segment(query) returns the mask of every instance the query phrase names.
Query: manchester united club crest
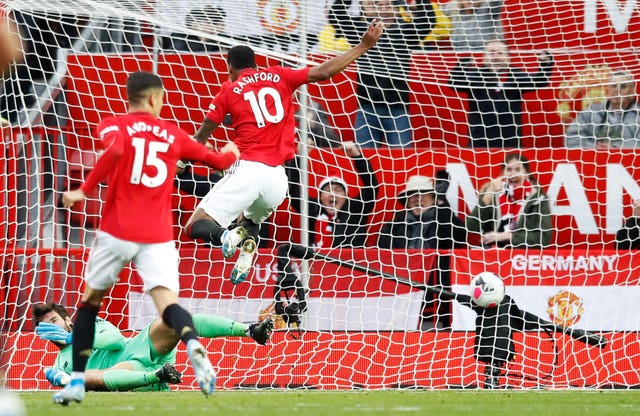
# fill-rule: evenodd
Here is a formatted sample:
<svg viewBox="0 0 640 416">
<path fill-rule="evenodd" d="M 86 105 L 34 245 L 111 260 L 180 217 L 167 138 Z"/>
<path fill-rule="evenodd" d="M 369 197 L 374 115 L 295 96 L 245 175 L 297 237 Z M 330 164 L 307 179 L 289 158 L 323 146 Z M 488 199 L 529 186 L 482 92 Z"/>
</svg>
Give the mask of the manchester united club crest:
<svg viewBox="0 0 640 416">
<path fill-rule="evenodd" d="M 606 98 L 605 88 L 612 71 L 607 65 L 587 65 L 573 76 L 560 83 L 557 95 L 557 112 L 559 116 L 564 123 L 570 123 L 575 118 L 576 114 L 595 102 L 603 102 Z"/>
<path fill-rule="evenodd" d="M 580 319 L 584 311 L 582 299 L 573 293 L 567 290 L 563 290 L 548 299 L 548 305 L 547 312 L 551 321 L 556 324 L 566 326 L 571 326 L 577 323 Z"/>
</svg>

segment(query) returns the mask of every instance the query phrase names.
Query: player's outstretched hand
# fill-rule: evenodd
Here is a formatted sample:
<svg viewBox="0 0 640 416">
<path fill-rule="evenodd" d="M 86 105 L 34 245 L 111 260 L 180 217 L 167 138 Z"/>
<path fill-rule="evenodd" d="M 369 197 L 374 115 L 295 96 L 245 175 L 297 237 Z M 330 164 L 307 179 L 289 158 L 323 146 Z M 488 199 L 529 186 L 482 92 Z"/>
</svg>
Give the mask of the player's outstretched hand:
<svg viewBox="0 0 640 416">
<path fill-rule="evenodd" d="M 62 196 L 62 201 L 64 208 L 68 208 L 72 206 L 77 202 L 83 201 L 86 197 L 84 193 L 81 189 L 76 189 L 76 190 L 64 192 Z"/>
<path fill-rule="evenodd" d="M 346 141 L 348 142 L 343 142 L 342 146 L 345 152 L 348 156 L 353 158 L 361 156 L 361 152 L 358 145 L 355 142 L 351 141 Z"/>
<path fill-rule="evenodd" d="M 378 19 L 374 19 L 369 26 L 366 32 L 363 36 L 361 42 L 362 45 L 369 49 L 375 45 L 382 35 L 384 31 L 384 24 Z"/>
<path fill-rule="evenodd" d="M 231 152 L 235 154 L 237 159 L 240 157 L 240 153 L 235 143 L 231 142 L 229 142 L 221 149 L 221 153 Z"/>
<path fill-rule="evenodd" d="M 68 332 L 58 325 L 46 322 L 40 322 L 36 328 L 36 333 L 41 339 L 46 340 L 64 343 L 68 345 L 72 343 L 72 333 Z"/>
</svg>

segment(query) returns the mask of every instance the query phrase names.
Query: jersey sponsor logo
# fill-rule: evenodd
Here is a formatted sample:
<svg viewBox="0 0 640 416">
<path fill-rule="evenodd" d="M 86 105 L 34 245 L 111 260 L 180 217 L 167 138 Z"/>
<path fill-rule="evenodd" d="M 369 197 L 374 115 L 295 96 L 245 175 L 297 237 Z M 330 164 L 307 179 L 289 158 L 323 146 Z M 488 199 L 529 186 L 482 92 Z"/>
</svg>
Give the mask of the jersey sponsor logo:
<svg viewBox="0 0 640 416">
<path fill-rule="evenodd" d="M 571 326 L 577 323 L 581 318 L 581 316 L 584 312 L 583 302 L 581 298 L 568 290 L 563 290 L 548 299 L 548 307 L 546 311 L 549 315 L 550 320 L 556 324 L 566 326 Z"/>
<path fill-rule="evenodd" d="M 511 260 L 512 269 L 520 271 L 600 271 L 615 271 L 618 255 L 569 255 L 565 256 L 559 255 L 515 255 Z"/>
</svg>

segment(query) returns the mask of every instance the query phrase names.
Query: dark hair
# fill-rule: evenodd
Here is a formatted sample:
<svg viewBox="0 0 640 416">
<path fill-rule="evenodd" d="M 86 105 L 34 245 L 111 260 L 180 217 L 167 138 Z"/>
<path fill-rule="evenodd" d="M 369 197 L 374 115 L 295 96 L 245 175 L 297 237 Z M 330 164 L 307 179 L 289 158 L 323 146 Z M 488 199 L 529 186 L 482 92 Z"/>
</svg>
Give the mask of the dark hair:
<svg viewBox="0 0 640 416">
<path fill-rule="evenodd" d="M 247 68 L 256 68 L 255 59 L 255 53 L 249 46 L 240 45 L 232 48 L 228 51 L 227 58 L 227 62 L 230 67 L 234 69 L 239 70 Z"/>
<path fill-rule="evenodd" d="M 511 153 L 507 154 L 500 168 L 504 171 L 504 170 L 509 162 L 514 161 L 519 161 L 523 166 L 525 171 L 528 176 L 530 183 L 537 183 L 536 179 L 531 175 L 531 171 L 529 161 L 525 156 L 520 153 Z"/>
<path fill-rule="evenodd" d="M 39 303 L 32 306 L 32 320 L 36 326 L 40 323 L 45 315 L 50 312 L 57 312 L 63 320 L 64 319 L 70 316 L 65 306 L 60 304 L 52 303 L 49 304 Z"/>
<path fill-rule="evenodd" d="M 191 10 L 185 17 L 185 26 L 188 28 L 192 28 L 198 24 L 196 23 L 204 22 L 208 23 L 215 24 L 223 23 L 226 16 L 225 10 L 219 7 L 211 6 L 207 6 L 205 7 L 199 8 Z"/>
<path fill-rule="evenodd" d="M 126 86 L 127 90 L 127 97 L 130 104 L 136 104 L 142 101 L 145 97 L 149 89 L 163 89 L 163 84 L 161 79 L 158 75 L 148 72 L 142 71 L 138 71 L 130 74 L 128 78 Z"/>
</svg>

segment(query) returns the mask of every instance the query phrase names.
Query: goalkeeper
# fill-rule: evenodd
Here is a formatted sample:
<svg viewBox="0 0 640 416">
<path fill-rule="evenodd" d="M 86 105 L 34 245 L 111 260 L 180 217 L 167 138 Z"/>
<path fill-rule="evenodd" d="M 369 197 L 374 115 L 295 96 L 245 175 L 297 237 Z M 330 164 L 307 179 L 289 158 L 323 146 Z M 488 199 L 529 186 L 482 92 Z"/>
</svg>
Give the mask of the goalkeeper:
<svg viewBox="0 0 640 416">
<path fill-rule="evenodd" d="M 130 338 L 123 336 L 119 329 L 107 321 L 96 317 L 95 340 L 93 350 L 88 360 L 85 385 L 87 390 L 104 391 L 170 391 L 168 384 L 177 384 L 181 382 L 181 373 L 174 368 L 177 344 L 180 340 L 172 329 L 167 326 L 160 318 L 154 320 L 135 336 Z M 51 341 L 60 349 L 53 367 L 45 370 L 46 379 L 54 386 L 59 387 L 64 386 L 69 382 L 72 369 L 72 329 L 73 323 L 67 310 L 62 304 L 35 304 L 32 309 L 33 320 L 36 325 L 36 334 L 42 339 Z M 196 329 L 201 336 L 209 338 L 225 336 L 245 336 L 253 338 L 258 344 L 263 345 L 269 340 L 274 326 L 271 318 L 249 325 L 213 315 L 194 314 L 193 318 Z"/>
<path fill-rule="evenodd" d="M 442 300 L 454 300 L 464 306 L 471 308 L 477 315 L 475 323 L 476 327 L 475 331 L 474 354 L 477 360 L 485 364 L 485 374 L 484 389 L 491 389 L 500 388 L 499 379 L 506 364 L 514 359 L 516 355 L 513 333 L 531 330 L 536 331 L 543 330 L 549 334 L 555 330 L 550 322 L 546 321 L 531 313 L 520 309 L 512 298 L 505 294 L 497 306 L 480 307 L 469 295 L 454 293 L 438 287 L 427 287 L 427 291 L 436 295 Z M 480 278 L 479 284 L 485 287 L 494 285 L 491 280 L 482 282 L 482 273 L 472 280 L 472 284 Z"/>
</svg>

